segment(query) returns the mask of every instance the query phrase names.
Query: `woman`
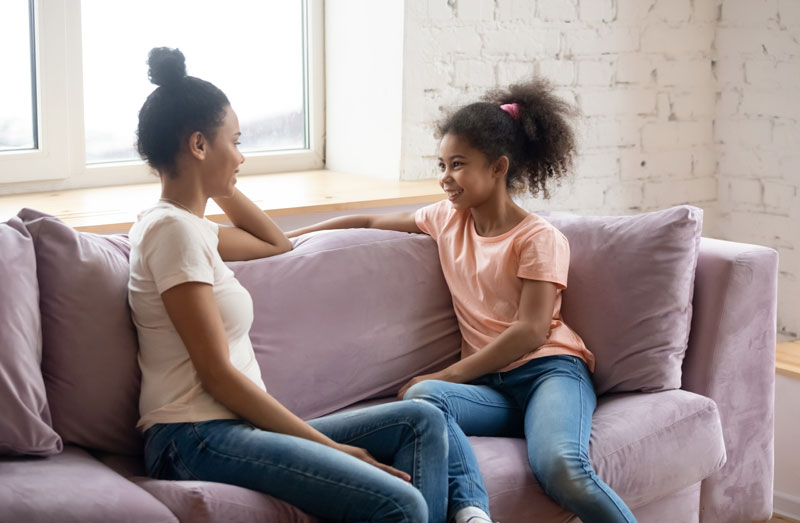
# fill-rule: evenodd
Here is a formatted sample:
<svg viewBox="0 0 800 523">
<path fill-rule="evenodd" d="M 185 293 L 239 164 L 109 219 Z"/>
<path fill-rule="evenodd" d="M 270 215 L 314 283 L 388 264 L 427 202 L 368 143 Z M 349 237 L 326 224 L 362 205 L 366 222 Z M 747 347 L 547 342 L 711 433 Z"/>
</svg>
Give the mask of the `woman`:
<svg viewBox="0 0 800 523">
<path fill-rule="evenodd" d="M 444 521 L 447 501 L 446 430 L 442 413 L 424 402 L 401 402 L 304 422 L 267 393 L 248 335 L 253 318 L 252 299 L 223 262 L 271 256 L 291 250 L 291 243 L 270 218 L 235 188 L 237 171 L 244 158 L 237 148 L 240 131 L 237 117 L 224 93 L 208 82 L 186 75 L 184 57 L 177 49 L 157 48 L 149 52 L 150 80 L 158 85 L 140 110 L 137 149 L 162 180 L 162 197 L 156 206 L 141 213 L 129 234 L 132 246 L 129 300 L 139 337 L 142 378 L 139 428 L 144 431 L 147 474 L 162 479 L 217 481 L 265 492 L 322 518 L 341 521 Z M 208 198 L 214 199 L 234 226 L 219 226 L 202 217 Z"/>
</svg>

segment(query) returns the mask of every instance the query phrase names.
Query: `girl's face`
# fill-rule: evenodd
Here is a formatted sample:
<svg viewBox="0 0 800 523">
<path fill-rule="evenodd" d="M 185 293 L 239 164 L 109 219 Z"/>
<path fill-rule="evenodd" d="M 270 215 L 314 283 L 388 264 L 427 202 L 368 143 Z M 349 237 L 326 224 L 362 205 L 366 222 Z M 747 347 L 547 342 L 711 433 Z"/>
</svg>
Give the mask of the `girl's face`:
<svg viewBox="0 0 800 523">
<path fill-rule="evenodd" d="M 210 197 L 228 197 L 234 195 L 234 187 L 239 167 L 244 161 L 244 157 L 238 149 L 240 134 L 238 117 L 231 107 L 227 107 L 225 117 L 214 138 L 207 145 L 206 160 L 204 164 L 203 183 L 206 195 Z"/>
<path fill-rule="evenodd" d="M 447 194 L 452 205 L 457 209 L 467 209 L 479 206 L 488 200 L 500 184 L 505 184 L 505 169 L 498 169 L 498 162 L 490 163 L 483 152 L 474 148 L 465 140 L 456 135 L 446 134 L 440 142 L 438 164 L 440 173 L 439 180 L 440 185 Z"/>
</svg>

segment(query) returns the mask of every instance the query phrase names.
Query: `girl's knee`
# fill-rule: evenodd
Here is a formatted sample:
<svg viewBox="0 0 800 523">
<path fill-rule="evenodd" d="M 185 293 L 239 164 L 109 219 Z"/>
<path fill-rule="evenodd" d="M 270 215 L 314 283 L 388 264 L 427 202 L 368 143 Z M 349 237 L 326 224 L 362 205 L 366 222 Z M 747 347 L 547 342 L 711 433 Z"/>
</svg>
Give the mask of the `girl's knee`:
<svg viewBox="0 0 800 523">
<path fill-rule="evenodd" d="M 405 400 L 414 399 L 419 399 L 438 406 L 443 403 L 444 395 L 444 391 L 442 386 L 442 382 L 435 380 L 427 380 L 416 383 L 405 392 L 404 397 Z"/>
<path fill-rule="evenodd" d="M 591 469 L 579 458 L 573 458 L 561 455 L 554 455 L 535 463 L 532 459 L 530 464 L 534 474 L 545 492 L 563 505 L 573 499 L 579 498 L 585 493 L 587 481 L 591 481 Z"/>
<path fill-rule="evenodd" d="M 430 430 L 445 430 L 446 422 L 443 412 L 430 402 L 420 398 L 408 398 L 406 395 L 405 399 L 410 399 L 410 401 L 401 402 L 405 408 L 409 410 L 409 415 L 415 420 L 417 425 L 421 425 Z"/>
</svg>

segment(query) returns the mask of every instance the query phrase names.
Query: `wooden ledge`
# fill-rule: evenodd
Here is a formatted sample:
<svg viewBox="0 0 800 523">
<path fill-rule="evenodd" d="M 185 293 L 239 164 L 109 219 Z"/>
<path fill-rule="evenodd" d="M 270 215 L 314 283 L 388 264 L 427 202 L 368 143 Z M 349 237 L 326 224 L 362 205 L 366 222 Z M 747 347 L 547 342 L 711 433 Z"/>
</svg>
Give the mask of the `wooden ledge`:
<svg viewBox="0 0 800 523">
<path fill-rule="evenodd" d="M 442 200 L 444 194 L 435 179 L 412 181 L 389 180 L 324 170 L 245 176 L 239 178 L 237 186 L 259 206 L 273 216 L 281 216 L 369 208 L 431 203 Z M 98 233 L 126 232 L 135 221 L 137 214 L 155 203 L 160 196 L 160 183 L 81 189 L 62 191 L 0 196 L 0 221 L 5 221 L 25 206 L 51 214 L 79 230 Z M 218 222 L 225 221 L 225 216 L 212 200 L 206 209 L 207 217 Z"/>
<path fill-rule="evenodd" d="M 796 378 L 800 378 L 800 340 L 781 343 L 777 343 L 776 365 L 776 371 L 780 374 Z"/>
</svg>

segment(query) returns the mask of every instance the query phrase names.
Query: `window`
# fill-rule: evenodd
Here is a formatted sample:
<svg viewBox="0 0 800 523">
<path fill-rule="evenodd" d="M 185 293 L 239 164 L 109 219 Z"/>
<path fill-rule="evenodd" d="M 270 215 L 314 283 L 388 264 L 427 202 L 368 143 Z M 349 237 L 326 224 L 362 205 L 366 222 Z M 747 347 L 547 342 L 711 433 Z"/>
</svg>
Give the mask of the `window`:
<svg viewBox="0 0 800 523">
<path fill-rule="evenodd" d="M 142 0 L 122 3 L 103 0 L 83 0 L 79 2 L 52 2 L 40 0 L 11 0 L 0 6 L 0 41 L 5 49 L 21 50 L 13 58 L 13 82 L 3 81 L 3 99 L 21 100 L 27 92 L 27 105 L 14 101 L 14 113 L 0 112 L 0 133 L 8 126 L 6 134 L 0 134 L 0 194 L 23 187 L 66 188 L 154 181 L 134 149 L 138 111 L 148 94 L 156 87 L 147 81 L 147 52 L 154 46 L 178 47 L 186 56 L 188 74 L 211 81 L 226 93 L 238 115 L 243 134 L 241 148 L 247 159 L 241 170 L 242 175 L 322 167 L 322 0 L 281 2 L 198 0 Z M 33 37 L 20 26 L 35 27 Z M 4 29 L 13 25 L 16 33 Z"/>
<path fill-rule="evenodd" d="M 35 149 L 37 145 L 36 119 L 35 52 L 31 29 L 33 25 L 33 0 L 17 0 L 5 2 L 0 9 L 0 48 L 5 50 L 3 67 L 5 80 L 0 83 L 0 151 Z"/>
</svg>

